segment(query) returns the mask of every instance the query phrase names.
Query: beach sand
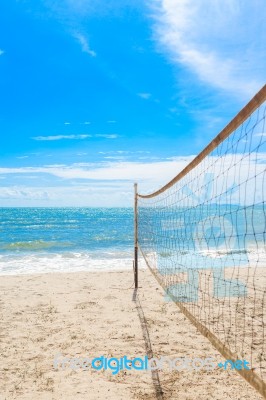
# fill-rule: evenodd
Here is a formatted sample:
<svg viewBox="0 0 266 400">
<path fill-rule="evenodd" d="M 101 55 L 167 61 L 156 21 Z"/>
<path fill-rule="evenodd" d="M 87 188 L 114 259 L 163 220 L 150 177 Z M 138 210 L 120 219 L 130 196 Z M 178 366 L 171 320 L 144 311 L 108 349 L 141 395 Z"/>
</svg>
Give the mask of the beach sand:
<svg viewBox="0 0 266 400">
<path fill-rule="evenodd" d="M 134 295 L 132 271 L 60 273 L 32 275 L 1 276 L 0 283 L 0 400 L 17 399 L 55 399 L 148 399 L 203 399 L 259 399 L 263 398 L 235 371 L 218 369 L 212 371 L 196 370 L 171 371 L 167 368 L 157 373 L 149 371 L 122 371 L 113 376 L 110 370 L 104 371 L 54 368 L 54 359 L 59 352 L 62 358 L 106 357 L 133 357 L 149 355 L 174 357 L 202 358 L 213 357 L 217 362 L 225 360 L 184 316 L 173 302 L 165 302 L 163 291 L 149 271 L 141 270 L 139 276 L 140 287 L 138 293 Z"/>
</svg>

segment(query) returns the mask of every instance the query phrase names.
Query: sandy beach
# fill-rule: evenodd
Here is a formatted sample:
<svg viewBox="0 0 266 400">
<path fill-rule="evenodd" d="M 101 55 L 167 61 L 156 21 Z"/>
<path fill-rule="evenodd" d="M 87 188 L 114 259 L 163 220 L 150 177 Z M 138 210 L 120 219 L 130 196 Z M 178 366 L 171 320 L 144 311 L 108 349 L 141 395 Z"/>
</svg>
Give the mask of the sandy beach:
<svg viewBox="0 0 266 400">
<path fill-rule="evenodd" d="M 234 371 L 217 369 L 211 371 L 194 370 L 171 371 L 166 367 L 161 371 L 150 371 L 123 370 L 115 375 L 110 370 L 74 369 L 69 366 L 55 368 L 54 358 L 113 357 L 119 358 L 125 356 L 129 358 L 148 356 L 158 357 L 167 356 L 173 358 L 177 357 L 202 358 L 213 357 L 218 362 L 224 359 L 184 316 L 173 302 L 165 302 L 163 291 L 148 270 L 140 270 L 140 287 L 136 295 L 133 288 L 133 276 L 132 271 L 63 273 L 13 276 L 2 276 L 0 287 L 1 298 L 0 307 L 1 312 L 0 351 L 0 400 L 17 399 L 108 399 L 188 399 L 258 399 L 262 397 Z"/>
</svg>

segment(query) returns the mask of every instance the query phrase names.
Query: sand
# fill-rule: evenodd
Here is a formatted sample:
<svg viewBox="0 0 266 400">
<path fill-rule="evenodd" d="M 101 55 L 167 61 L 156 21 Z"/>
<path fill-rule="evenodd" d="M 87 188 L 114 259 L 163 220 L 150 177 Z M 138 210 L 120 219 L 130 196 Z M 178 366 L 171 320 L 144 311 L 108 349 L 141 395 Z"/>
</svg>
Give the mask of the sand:
<svg viewBox="0 0 266 400">
<path fill-rule="evenodd" d="M 66 369 L 55 368 L 54 361 L 57 354 L 62 354 L 59 358 L 114 357 L 158 356 L 200 358 L 213 357 L 217 362 L 225 360 L 183 315 L 174 303 L 165 301 L 163 291 L 148 270 L 140 270 L 140 287 L 136 295 L 132 286 L 133 275 L 131 271 L 62 273 L 13 276 L 1 276 L 0 281 L 0 400 L 17 399 L 55 399 L 116 399 L 200 399 L 258 399 L 262 398 L 245 380 L 234 371 L 217 368 L 211 371 L 195 370 L 170 371 L 166 366 L 163 371 L 146 371 L 124 370 L 115 375 L 109 370 L 73 369 L 66 365 Z"/>
</svg>

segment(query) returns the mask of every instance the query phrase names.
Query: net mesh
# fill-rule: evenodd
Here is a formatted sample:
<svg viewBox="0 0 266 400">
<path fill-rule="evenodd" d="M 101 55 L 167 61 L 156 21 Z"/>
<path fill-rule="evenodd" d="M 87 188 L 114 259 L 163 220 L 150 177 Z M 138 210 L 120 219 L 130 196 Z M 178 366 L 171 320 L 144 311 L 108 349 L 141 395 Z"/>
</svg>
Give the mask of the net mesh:
<svg viewBox="0 0 266 400">
<path fill-rule="evenodd" d="M 266 134 L 265 125 L 266 105 L 265 100 L 256 110 L 207 156 L 194 168 L 165 191 L 151 197 L 138 195 L 138 245 L 148 265 L 166 289 L 165 300 L 173 299 L 187 309 L 192 315 L 221 341 L 237 358 L 247 360 L 251 369 L 257 373 L 262 380 L 266 381 L 265 325 L 266 313 L 266 251 L 265 242 L 266 188 L 265 184 L 266 148 Z"/>
</svg>

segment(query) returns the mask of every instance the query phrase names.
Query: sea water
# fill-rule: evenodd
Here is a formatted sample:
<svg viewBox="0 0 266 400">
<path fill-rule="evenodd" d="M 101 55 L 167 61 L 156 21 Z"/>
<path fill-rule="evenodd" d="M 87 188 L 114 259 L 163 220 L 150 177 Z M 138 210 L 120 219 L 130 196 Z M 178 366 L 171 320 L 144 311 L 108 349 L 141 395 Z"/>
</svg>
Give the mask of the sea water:
<svg viewBox="0 0 266 400">
<path fill-rule="evenodd" d="M 0 208 L 0 274 L 5 275 L 32 273 L 132 269 L 133 263 L 134 235 L 134 214 L 132 208 Z M 187 209 L 177 207 L 161 210 L 139 209 L 139 241 L 144 252 L 156 253 L 159 269 L 161 264 L 164 269 L 173 266 L 173 262 L 183 268 L 208 268 L 230 265 L 253 265 L 266 267 L 265 238 L 265 212 L 264 205 L 248 207 L 226 206 Z"/>
<path fill-rule="evenodd" d="M 133 209 L 129 208 L 0 208 L 0 274 L 8 275 L 26 273 L 89 271 L 94 270 L 127 269 L 132 268 L 134 239 L 133 218 L 134 220 Z"/>
</svg>

